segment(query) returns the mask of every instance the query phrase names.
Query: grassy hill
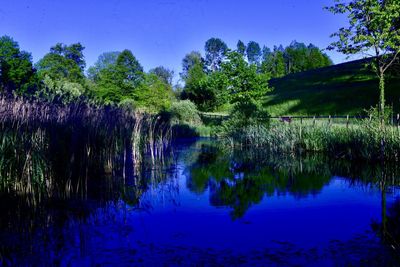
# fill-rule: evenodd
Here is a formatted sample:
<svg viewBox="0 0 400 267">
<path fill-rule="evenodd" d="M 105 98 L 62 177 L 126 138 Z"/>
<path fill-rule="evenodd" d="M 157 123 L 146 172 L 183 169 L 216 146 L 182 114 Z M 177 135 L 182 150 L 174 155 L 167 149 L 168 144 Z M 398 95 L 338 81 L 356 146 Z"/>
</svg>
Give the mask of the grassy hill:
<svg viewBox="0 0 400 267">
<path fill-rule="evenodd" d="M 263 102 L 264 105 L 271 115 L 354 115 L 362 113 L 364 110 L 377 105 L 379 92 L 378 89 L 378 80 L 377 75 L 364 66 L 368 60 L 359 60 L 286 76 L 278 79 L 272 79 L 269 85 L 275 89 L 272 92 L 268 93 Z M 386 101 L 387 105 L 392 105 L 395 112 L 400 112 L 400 76 L 396 78 L 388 78 L 386 88 Z"/>
</svg>

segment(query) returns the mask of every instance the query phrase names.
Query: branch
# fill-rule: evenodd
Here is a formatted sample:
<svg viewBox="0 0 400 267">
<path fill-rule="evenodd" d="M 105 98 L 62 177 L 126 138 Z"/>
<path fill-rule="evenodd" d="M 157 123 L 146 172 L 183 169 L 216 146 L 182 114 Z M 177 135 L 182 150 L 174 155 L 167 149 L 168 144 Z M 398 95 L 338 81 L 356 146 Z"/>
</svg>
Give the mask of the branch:
<svg viewBox="0 0 400 267">
<path fill-rule="evenodd" d="M 392 59 L 386 66 L 385 68 L 384 66 L 383 72 L 385 72 L 394 62 L 397 58 L 398 54 L 399 56 L 400 50 L 398 50 Z"/>
</svg>

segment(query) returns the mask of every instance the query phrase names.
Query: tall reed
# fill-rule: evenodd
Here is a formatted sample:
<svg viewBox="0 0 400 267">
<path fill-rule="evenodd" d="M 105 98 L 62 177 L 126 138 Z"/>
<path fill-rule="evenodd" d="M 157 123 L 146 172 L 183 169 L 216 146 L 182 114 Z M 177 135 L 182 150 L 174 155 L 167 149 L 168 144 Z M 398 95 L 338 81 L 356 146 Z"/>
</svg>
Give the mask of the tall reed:
<svg viewBox="0 0 400 267">
<path fill-rule="evenodd" d="M 230 146 L 245 146 L 262 147 L 273 152 L 288 153 L 296 153 L 307 151 L 325 152 L 333 156 L 355 159 L 372 160 L 399 160 L 400 154 L 400 129 L 392 126 L 382 126 L 369 120 L 362 120 L 359 124 L 351 126 L 324 124 L 302 123 L 288 123 L 278 122 L 267 124 L 254 124 L 226 132 L 222 132 L 221 136 Z"/>
</svg>

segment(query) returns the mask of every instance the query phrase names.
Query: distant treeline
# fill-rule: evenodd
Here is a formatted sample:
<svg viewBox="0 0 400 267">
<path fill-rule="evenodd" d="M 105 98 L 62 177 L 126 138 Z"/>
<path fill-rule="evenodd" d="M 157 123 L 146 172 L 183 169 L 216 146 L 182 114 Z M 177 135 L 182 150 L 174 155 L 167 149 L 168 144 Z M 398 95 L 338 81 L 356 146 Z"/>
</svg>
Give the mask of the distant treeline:
<svg viewBox="0 0 400 267">
<path fill-rule="evenodd" d="M 265 46 L 261 47 L 257 42 L 251 41 L 246 45 L 240 40 L 235 49 L 229 49 L 225 42 L 218 38 L 212 38 L 206 41 L 204 55 L 199 52 L 191 52 L 184 57 L 180 77 L 183 83 L 173 84 L 174 71 L 162 66 L 156 67 L 146 72 L 130 50 L 107 52 L 101 54 L 95 64 L 87 69 L 84 54 L 85 47 L 80 43 L 67 45 L 60 43 L 55 44 L 45 56 L 34 64 L 30 53 L 21 50 L 17 42 L 8 36 L 2 36 L 0 40 L 0 92 L 17 95 L 21 95 L 49 100 L 55 103 L 69 103 L 79 101 L 84 101 L 94 104 L 110 104 L 127 106 L 152 113 L 156 113 L 170 109 L 173 102 L 183 99 L 188 99 L 195 103 L 199 109 L 213 111 L 232 103 L 230 96 L 235 93 L 230 90 L 232 81 L 236 76 L 232 72 L 228 73 L 223 66 L 229 64 L 235 68 L 236 64 L 233 54 L 239 55 L 245 68 L 238 68 L 237 71 L 244 72 L 251 69 L 250 82 L 252 83 L 271 78 L 332 64 L 328 56 L 313 44 L 307 45 L 295 41 L 285 48 L 281 46 L 270 49 Z"/>
<path fill-rule="evenodd" d="M 316 46 L 312 44 L 307 45 L 294 41 L 290 45 L 285 48 L 281 45 L 278 47 L 275 46 L 272 50 L 266 46 L 261 47 L 257 42 L 251 41 L 246 45 L 240 39 L 235 50 L 229 49 L 225 42 L 218 38 L 210 38 L 205 45 L 204 58 L 199 51 L 193 51 L 185 56 L 182 62 L 183 70 L 180 75 L 185 84 L 180 97 L 184 99 L 188 99 L 195 103 L 201 111 L 228 110 L 227 105 L 238 103 L 237 99 L 238 92 L 246 91 L 248 92 L 252 91 L 256 94 L 264 94 L 269 90 L 267 83 L 270 78 L 275 78 L 284 76 L 289 74 L 332 65 L 332 60 Z M 258 100 L 253 93 L 252 100 Z"/>
</svg>

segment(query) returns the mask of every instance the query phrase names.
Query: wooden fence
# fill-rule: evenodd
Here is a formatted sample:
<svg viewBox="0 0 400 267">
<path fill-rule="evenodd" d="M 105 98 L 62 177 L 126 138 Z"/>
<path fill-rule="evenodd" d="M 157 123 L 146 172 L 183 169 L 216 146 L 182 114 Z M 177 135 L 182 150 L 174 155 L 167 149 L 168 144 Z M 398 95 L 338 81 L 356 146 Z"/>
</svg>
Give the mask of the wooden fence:
<svg viewBox="0 0 400 267">
<path fill-rule="evenodd" d="M 258 119 L 262 121 L 265 120 L 278 120 L 283 123 L 291 123 L 294 121 L 300 121 L 301 124 L 307 121 L 311 121 L 314 125 L 319 121 L 325 121 L 329 124 L 337 123 L 344 124 L 348 127 L 351 121 L 355 122 L 362 120 L 371 120 L 374 118 L 371 116 L 364 116 L 344 115 L 346 116 L 340 115 L 341 116 L 333 115 L 335 116 L 329 115 L 323 115 L 321 116 L 275 116 L 261 117 Z M 204 113 L 200 113 L 200 116 L 204 119 L 213 119 L 221 122 L 230 118 L 230 116 L 221 114 Z M 394 126 L 400 127 L 400 114 L 391 117 L 387 123 Z"/>
</svg>

